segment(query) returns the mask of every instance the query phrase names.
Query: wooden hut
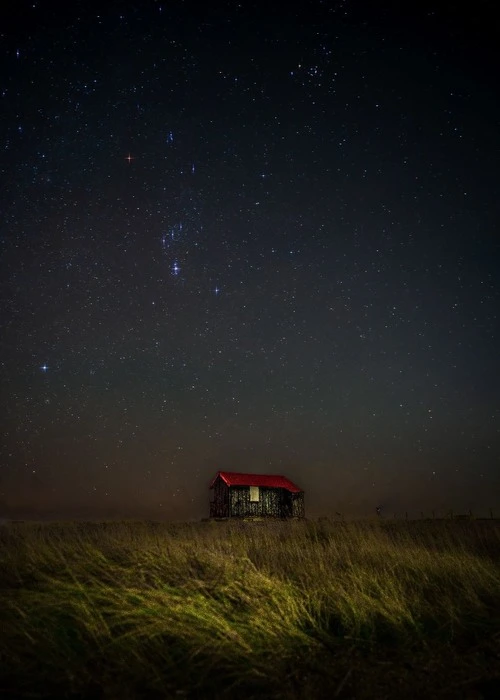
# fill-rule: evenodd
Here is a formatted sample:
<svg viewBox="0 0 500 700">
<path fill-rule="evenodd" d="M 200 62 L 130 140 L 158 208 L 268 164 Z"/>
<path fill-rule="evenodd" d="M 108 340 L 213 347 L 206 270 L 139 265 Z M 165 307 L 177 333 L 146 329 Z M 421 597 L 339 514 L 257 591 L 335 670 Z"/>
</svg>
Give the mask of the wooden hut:
<svg viewBox="0 0 500 700">
<path fill-rule="evenodd" d="M 278 475 L 264 475 L 219 471 L 209 485 L 213 495 L 210 505 L 210 518 L 231 518 L 264 517 L 287 518 L 304 518 L 304 491 L 284 476 Z"/>
</svg>

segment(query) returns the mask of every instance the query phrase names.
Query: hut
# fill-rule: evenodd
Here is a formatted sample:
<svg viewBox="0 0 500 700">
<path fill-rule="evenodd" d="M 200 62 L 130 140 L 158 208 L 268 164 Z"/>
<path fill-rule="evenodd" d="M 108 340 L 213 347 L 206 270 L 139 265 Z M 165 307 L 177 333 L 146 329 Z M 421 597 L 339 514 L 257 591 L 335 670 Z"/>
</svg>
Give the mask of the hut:
<svg viewBox="0 0 500 700">
<path fill-rule="evenodd" d="M 212 492 L 212 498 L 210 504 L 210 518 L 242 518 L 253 517 L 300 518 L 304 517 L 304 491 L 286 477 L 281 475 L 265 475 L 218 471 L 209 487 Z"/>
</svg>

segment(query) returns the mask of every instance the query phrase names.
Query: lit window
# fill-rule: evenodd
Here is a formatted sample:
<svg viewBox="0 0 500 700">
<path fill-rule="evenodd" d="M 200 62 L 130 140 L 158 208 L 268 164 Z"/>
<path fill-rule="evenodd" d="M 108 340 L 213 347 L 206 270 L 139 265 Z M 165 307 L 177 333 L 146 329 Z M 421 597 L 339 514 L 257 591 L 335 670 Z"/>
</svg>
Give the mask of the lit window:
<svg viewBox="0 0 500 700">
<path fill-rule="evenodd" d="M 259 502 L 259 487 L 257 486 L 250 486 L 250 502 Z"/>
</svg>

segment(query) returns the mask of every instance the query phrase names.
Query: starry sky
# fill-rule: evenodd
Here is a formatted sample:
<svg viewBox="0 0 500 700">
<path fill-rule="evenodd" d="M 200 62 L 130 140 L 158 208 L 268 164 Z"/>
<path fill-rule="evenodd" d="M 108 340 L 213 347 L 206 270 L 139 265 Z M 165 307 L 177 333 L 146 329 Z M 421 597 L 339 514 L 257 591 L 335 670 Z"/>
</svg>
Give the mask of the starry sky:
<svg viewBox="0 0 500 700">
<path fill-rule="evenodd" d="M 499 217 L 500 94 L 492 2 L 477 1 L 472 10 L 450 2 L 389 3 L 308 0 L 299 6 L 254 2 L 50 2 L 17 0 L 0 17 L 0 201 L 1 375 L 0 516 L 198 518 L 208 515 L 208 484 L 218 469 L 285 474 L 305 489 L 307 515 L 372 514 L 379 503 L 388 512 L 500 508 Z"/>
</svg>

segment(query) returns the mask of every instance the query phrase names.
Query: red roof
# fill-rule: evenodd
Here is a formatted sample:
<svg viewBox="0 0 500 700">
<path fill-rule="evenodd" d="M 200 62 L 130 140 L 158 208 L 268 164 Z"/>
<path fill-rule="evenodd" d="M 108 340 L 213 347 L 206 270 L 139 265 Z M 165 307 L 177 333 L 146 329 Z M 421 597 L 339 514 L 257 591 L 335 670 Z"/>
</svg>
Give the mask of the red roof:
<svg viewBox="0 0 500 700">
<path fill-rule="evenodd" d="M 255 486 L 277 488 L 283 488 L 293 493 L 298 493 L 303 490 L 287 478 L 281 475 L 264 475 L 239 473 L 223 471 L 219 471 L 210 485 L 210 489 L 213 487 L 219 475 L 228 486 Z"/>
</svg>

